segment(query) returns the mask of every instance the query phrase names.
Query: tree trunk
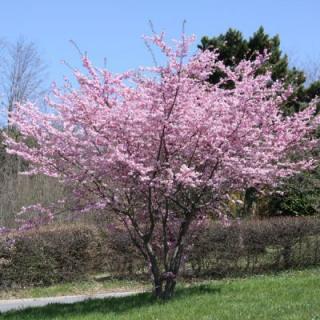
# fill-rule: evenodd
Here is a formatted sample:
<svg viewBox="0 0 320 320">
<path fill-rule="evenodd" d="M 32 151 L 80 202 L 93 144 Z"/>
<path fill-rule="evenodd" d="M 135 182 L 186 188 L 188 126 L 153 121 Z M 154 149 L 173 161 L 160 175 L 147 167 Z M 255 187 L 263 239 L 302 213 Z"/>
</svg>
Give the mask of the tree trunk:
<svg viewBox="0 0 320 320">
<path fill-rule="evenodd" d="M 182 254 L 185 247 L 186 238 L 189 227 L 192 221 L 193 215 L 189 215 L 186 220 L 181 223 L 180 229 L 178 235 L 177 243 L 169 264 L 164 266 L 165 271 L 162 272 L 163 269 L 159 266 L 158 260 L 150 243 L 151 242 L 144 241 L 144 246 L 146 253 L 146 257 L 148 260 L 153 278 L 153 293 L 155 297 L 163 300 L 170 299 L 173 295 L 175 289 L 177 278 L 179 271 L 181 263 Z"/>
<path fill-rule="evenodd" d="M 153 279 L 153 293 L 155 297 L 160 298 L 162 297 L 163 287 L 163 280 L 157 260 L 150 245 L 151 244 L 146 244 L 150 266 L 151 268 L 151 272 Z"/>
<path fill-rule="evenodd" d="M 150 259 L 151 270 L 153 277 L 153 293 L 155 297 L 164 300 L 168 300 L 173 296 L 176 284 L 176 278 L 179 272 L 181 261 L 182 252 L 184 247 L 181 242 L 177 248 L 176 247 L 175 253 L 172 258 L 169 270 L 163 273 L 160 273 L 160 269 L 157 263 L 157 259 Z"/>
<path fill-rule="evenodd" d="M 153 274 L 154 279 L 153 282 L 153 294 L 157 299 L 166 300 L 170 299 L 173 296 L 176 284 L 176 280 L 175 277 L 170 277 L 165 279 L 163 276 L 155 278 Z"/>
<path fill-rule="evenodd" d="M 291 265 L 291 255 L 292 251 L 291 244 L 287 244 L 289 245 L 285 245 L 282 252 L 284 264 L 284 266 L 287 270 Z"/>
<path fill-rule="evenodd" d="M 157 298 L 161 299 L 163 294 L 163 282 L 161 278 L 159 277 L 155 277 L 153 274 L 154 279 L 153 284 L 153 295 Z"/>
<path fill-rule="evenodd" d="M 153 294 L 157 299 L 166 300 L 170 299 L 173 295 L 176 284 L 176 277 L 178 273 L 180 264 L 180 258 L 179 260 L 180 254 L 173 259 L 174 261 L 175 269 L 173 271 L 161 272 L 158 263 L 157 259 L 149 256 L 149 261 L 151 269 L 153 280 Z"/>
<path fill-rule="evenodd" d="M 176 279 L 174 278 L 170 278 L 166 280 L 165 286 L 163 291 L 162 298 L 166 300 L 171 298 L 173 295 L 176 284 Z"/>
</svg>

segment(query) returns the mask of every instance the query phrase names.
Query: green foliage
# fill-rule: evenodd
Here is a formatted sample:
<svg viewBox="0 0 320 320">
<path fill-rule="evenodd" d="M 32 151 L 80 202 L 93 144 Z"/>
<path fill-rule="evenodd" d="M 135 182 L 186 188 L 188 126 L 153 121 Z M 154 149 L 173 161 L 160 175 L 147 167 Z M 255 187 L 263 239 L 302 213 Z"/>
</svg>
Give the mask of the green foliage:
<svg viewBox="0 0 320 320">
<path fill-rule="evenodd" d="M 280 80 L 294 87 L 294 92 L 287 103 L 284 105 L 284 109 L 287 114 L 301 110 L 309 102 L 320 92 L 320 82 L 314 82 L 309 87 L 305 87 L 305 82 L 306 78 L 303 71 L 299 70 L 294 67 L 290 67 L 288 61 L 288 56 L 282 53 L 280 46 L 280 39 L 278 35 L 272 37 L 265 32 L 262 26 L 248 39 L 244 38 L 243 34 L 238 30 L 230 29 L 224 34 L 220 34 L 219 36 L 210 38 L 206 36 L 201 39 L 201 43 L 198 47 L 202 50 L 218 50 L 220 59 L 228 66 L 233 67 L 237 65 L 242 59 L 254 59 L 257 53 L 261 53 L 268 52 L 270 56 L 268 62 L 259 72 L 271 71 L 273 81 Z M 213 83 L 217 83 L 225 75 L 219 70 L 213 70 L 212 74 L 209 81 Z M 228 88 L 233 86 L 230 83 L 224 87 Z"/>
<path fill-rule="evenodd" d="M 270 206 L 274 208 L 273 212 L 290 216 L 294 216 L 315 215 L 320 212 L 320 169 L 319 167 L 311 173 L 303 173 L 295 176 L 285 181 L 279 190 L 283 190 L 283 194 L 275 194 L 271 197 L 270 202 Z"/>
<path fill-rule="evenodd" d="M 294 68 L 289 68 L 287 55 L 283 55 L 280 49 L 280 39 L 278 35 L 271 37 L 265 33 L 263 27 L 260 27 L 248 40 L 244 38 L 241 32 L 234 29 L 230 29 L 224 34 L 210 38 L 206 36 L 201 39 L 200 49 L 218 50 L 220 59 L 227 65 L 232 67 L 237 65 L 242 59 L 254 59 L 257 53 L 264 53 L 266 50 L 270 55 L 268 63 L 264 68 L 272 70 L 272 80 L 276 80 L 280 79 L 296 86 L 300 86 L 304 83 L 305 79 L 304 73 Z M 213 74 L 210 80 L 215 84 L 221 77 L 214 73 Z"/>
</svg>

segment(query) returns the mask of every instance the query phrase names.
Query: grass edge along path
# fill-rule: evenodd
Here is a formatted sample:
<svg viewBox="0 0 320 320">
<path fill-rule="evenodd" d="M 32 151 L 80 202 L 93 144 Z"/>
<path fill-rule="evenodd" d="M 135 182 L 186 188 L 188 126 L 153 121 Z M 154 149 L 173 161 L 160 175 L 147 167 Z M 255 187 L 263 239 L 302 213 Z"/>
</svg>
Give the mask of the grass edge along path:
<svg viewBox="0 0 320 320">
<path fill-rule="evenodd" d="M 179 320 L 238 320 L 243 319 L 268 320 L 272 319 L 283 320 L 320 320 L 320 269 L 310 269 L 302 271 L 286 272 L 277 275 L 259 276 L 243 279 L 228 279 L 216 281 L 208 281 L 199 285 L 185 286 L 178 288 L 176 295 L 171 301 L 164 303 L 154 300 L 149 293 L 144 293 L 133 296 L 118 298 L 110 298 L 102 300 L 94 300 L 82 302 L 71 305 L 51 305 L 46 307 L 29 309 L 18 312 L 11 312 L 0 315 L 0 319 L 13 320 L 21 319 L 26 320 L 60 320 L 64 319 L 73 320 L 112 320 L 116 319 L 145 320 L 149 319 L 160 320 L 168 319 Z"/>
<path fill-rule="evenodd" d="M 96 281 L 94 277 L 87 280 L 70 282 L 43 287 L 31 287 L 25 288 L 4 290 L 0 291 L 0 300 L 19 299 L 37 298 L 82 295 L 90 295 L 113 292 L 136 291 L 145 291 L 150 288 L 150 284 L 142 281 L 126 280 L 119 280 L 107 278 L 106 280 L 100 280 Z"/>
</svg>

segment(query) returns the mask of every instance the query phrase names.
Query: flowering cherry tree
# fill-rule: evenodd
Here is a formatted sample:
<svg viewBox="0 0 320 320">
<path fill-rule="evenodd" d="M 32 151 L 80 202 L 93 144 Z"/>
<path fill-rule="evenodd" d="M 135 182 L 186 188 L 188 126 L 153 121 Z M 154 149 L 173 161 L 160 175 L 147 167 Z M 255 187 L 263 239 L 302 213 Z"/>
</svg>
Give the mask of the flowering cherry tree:
<svg viewBox="0 0 320 320">
<path fill-rule="evenodd" d="M 32 146 L 23 140 L 18 142 L 7 137 L 8 152 L 22 157 L 33 165 L 27 174 L 42 174 L 56 178 L 72 188 L 78 211 L 101 210 L 121 223 L 147 262 L 153 277 L 154 290 L 156 297 L 169 298 L 174 290 L 183 254 L 190 232 L 203 223 L 208 212 L 214 212 L 223 217 L 223 212 L 219 211 L 220 205 L 230 192 L 253 186 L 257 188 L 274 185 L 281 179 L 302 170 L 312 169 L 316 161 L 309 156 L 318 143 L 313 137 L 313 133 L 320 120 L 314 116 L 314 103 L 303 111 L 285 118 L 279 107 L 292 92 L 280 82 L 273 82 L 269 73 L 257 75 L 257 71 L 268 57 L 260 56 L 254 61 L 242 61 L 235 68 L 231 69 L 218 60 L 217 52 L 203 51 L 190 56 L 187 51 L 194 38 L 183 37 L 171 47 L 165 42 L 163 34 L 155 34 L 145 40 L 158 47 L 166 58 L 165 64 L 118 74 L 93 67 L 86 55 L 82 60 L 85 72 L 75 71 L 76 88 L 67 81 L 62 89 L 53 88 L 53 94 L 46 103 L 55 111 L 46 114 L 30 103 L 19 105 L 11 115 L 11 121 L 26 139 L 32 137 L 36 143 Z M 215 68 L 222 70 L 227 76 L 214 86 L 205 80 Z M 223 83 L 232 81 L 232 89 L 225 90 Z M 54 217 L 48 210 L 40 210 L 42 215 Z"/>
</svg>

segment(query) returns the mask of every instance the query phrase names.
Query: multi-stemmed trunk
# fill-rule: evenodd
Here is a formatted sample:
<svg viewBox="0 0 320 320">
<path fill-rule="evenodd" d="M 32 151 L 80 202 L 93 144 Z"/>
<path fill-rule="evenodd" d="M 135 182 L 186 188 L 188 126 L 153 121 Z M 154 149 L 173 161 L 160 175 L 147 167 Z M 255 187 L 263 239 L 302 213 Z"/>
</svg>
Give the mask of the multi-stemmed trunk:
<svg viewBox="0 0 320 320">
<path fill-rule="evenodd" d="M 161 273 L 160 272 L 154 273 L 154 271 L 152 271 L 153 281 L 153 293 L 155 297 L 161 299 L 165 300 L 170 299 L 173 295 L 176 284 L 177 279 L 176 278 L 179 271 L 179 269 L 176 269 L 174 274 L 172 271 Z M 151 269 L 154 270 L 153 266 Z"/>
<path fill-rule="evenodd" d="M 164 267 L 164 272 L 162 272 L 157 258 L 153 252 L 150 244 L 147 245 L 148 253 L 148 259 L 151 267 L 151 271 L 153 278 L 153 292 L 155 297 L 166 300 L 172 297 L 176 286 L 177 278 L 181 264 L 181 260 L 186 243 L 187 234 L 192 218 L 190 217 L 182 222 L 175 247 L 171 257 Z"/>
<path fill-rule="evenodd" d="M 153 293 L 155 297 L 163 300 L 167 300 L 171 298 L 173 295 L 176 284 L 176 279 L 175 277 L 171 277 L 164 279 L 164 278 L 160 276 L 160 278 L 155 280 L 154 281 L 154 289 Z"/>
<path fill-rule="evenodd" d="M 163 272 L 159 272 L 159 268 L 157 267 L 151 266 L 151 268 L 153 279 L 153 284 L 154 288 L 153 293 L 155 297 L 165 300 L 169 299 L 173 296 L 175 288 L 180 267 L 181 254 L 172 257 L 169 269 Z M 182 253 L 182 247 L 180 247 L 179 252 Z"/>
</svg>

